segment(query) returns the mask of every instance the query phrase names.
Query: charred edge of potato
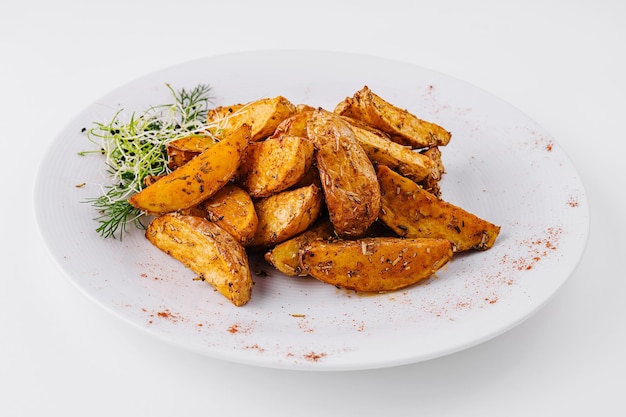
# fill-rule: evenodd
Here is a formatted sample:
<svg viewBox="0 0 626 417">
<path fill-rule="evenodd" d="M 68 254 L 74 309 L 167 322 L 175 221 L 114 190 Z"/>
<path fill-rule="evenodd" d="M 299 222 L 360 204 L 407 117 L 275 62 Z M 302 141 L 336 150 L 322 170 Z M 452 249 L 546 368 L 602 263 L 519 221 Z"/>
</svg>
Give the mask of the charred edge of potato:
<svg viewBox="0 0 626 417">
<path fill-rule="evenodd" d="M 453 255 L 451 243 L 444 239 L 407 239 L 395 237 L 377 237 L 352 240 L 337 240 L 330 242 L 318 240 L 310 242 L 308 246 L 300 250 L 299 263 L 306 273 L 323 282 L 347 289 L 363 292 L 380 292 L 393 291 L 413 285 L 431 276 L 451 259 Z"/>
<path fill-rule="evenodd" d="M 146 231 L 146 238 L 153 244 L 161 250 L 179 261 L 205 281 L 210 284 L 220 293 L 237 306 L 243 306 L 250 300 L 253 283 L 245 250 L 232 236 L 214 223 L 199 217 L 174 214 L 165 214 L 156 218 L 151 222 Z"/>
<path fill-rule="evenodd" d="M 495 242 L 501 228 L 457 206 L 442 200 L 431 194 L 409 179 L 402 176 L 385 166 L 381 165 L 376 168 L 381 187 L 381 209 L 380 220 L 391 228 L 400 236 L 409 238 L 426 237 L 443 238 L 452 242 L 455 252 L 459 252 L 471 249 L 484 250 L 491 248 Z"/>
</svg>

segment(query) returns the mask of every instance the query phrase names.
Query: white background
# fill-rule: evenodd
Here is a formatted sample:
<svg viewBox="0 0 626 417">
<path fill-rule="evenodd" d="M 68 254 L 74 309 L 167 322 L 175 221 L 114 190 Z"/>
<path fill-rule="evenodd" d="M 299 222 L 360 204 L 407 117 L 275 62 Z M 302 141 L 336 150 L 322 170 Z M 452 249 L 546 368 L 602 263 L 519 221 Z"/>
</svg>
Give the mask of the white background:
<svg viewBox="0 0 626 417">
<path fill-rule="evenodd" d="M 626 3 L 616 0 L 572 1 L 529 0 L 517 2 L 489 1 L 326 1 L 299 3 L 295 1 L 116 1 L 4 1 L 0 7 L 0 134 L 3 141 L 0 278 L 0 416 L 61 415 L 67 416 L 318 415 L 556 416 L 572 414 L 625 415 L 623 392 L 626 385 L 626 275 L 622 267 L 626 252 L 624 147 Z M 33 186 L 39 164 L 53 138 L 77 112 L 114 88 L 155 70 L 206 56 L 232 52 L 285 48 L 355 52 L 410 62 L 465 80 L 513 104 L 550 132 L 567 153 L 583 178 L 591 208 L 591 229 L 587 248 L 576 271 L 549 304 L 515 329 L 471 349 L 429 361 L 396 368 L 353 372 L 300 372 L 259 368 L 224 362 L 190 353 L 156 340 L 117 319 L 79 293 L 51 261 L 34 221 Z"/>
</svg>

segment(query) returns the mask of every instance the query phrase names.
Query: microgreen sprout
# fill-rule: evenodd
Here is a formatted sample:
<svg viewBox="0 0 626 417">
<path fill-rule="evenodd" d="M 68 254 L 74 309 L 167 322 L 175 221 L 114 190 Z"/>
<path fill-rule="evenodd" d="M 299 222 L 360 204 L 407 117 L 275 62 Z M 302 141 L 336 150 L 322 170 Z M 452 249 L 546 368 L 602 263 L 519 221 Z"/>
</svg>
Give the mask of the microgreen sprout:
<svg viewBox="0 0 626 417">
<path fill-rule="evenodd" d="M 170 173 L 167 144 L 178 139 L 193 135 L 211 136 L 210 125 L 206 122 L 208 106 L 211 101 L 209 94 L 210 86 L 201 84 L 190 90 L 176 91 L 167 83 L 175 103 L 152 106 L 140 113 L 132 113 L 127 121 L 123 121 L 123 110 L 119 110 L 108 123 L 94 123 L 94 127 L 85 130 L 89 140 L 98 146 L 98 150 L 80 152 L 79 155 L 102 154 L 111 180 L 110 184 L 101 185 L 102 195 L 86 200 L 99 211 L 97 232 L 104 237 L 122 237 L 128 224 L 143 228 L 142 218 L 144 213 L 129 204 L 128 198 L 145 188 L 147 179 Z"/>
</svg>

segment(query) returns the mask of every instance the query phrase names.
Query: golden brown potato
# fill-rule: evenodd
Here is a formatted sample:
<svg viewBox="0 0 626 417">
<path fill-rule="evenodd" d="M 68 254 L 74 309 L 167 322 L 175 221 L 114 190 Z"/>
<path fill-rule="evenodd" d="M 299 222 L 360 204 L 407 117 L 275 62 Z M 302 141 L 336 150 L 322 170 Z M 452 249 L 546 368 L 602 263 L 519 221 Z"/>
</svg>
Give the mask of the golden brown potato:
<svg viewBox="0 0 626 417">
<path fill-rule="evenodd" d="M 232 302 L 235 306 L 242 306 L 250 300 L 253 283 L 246 254 L 243 247 L 228 233 L 221 229 L 218 225 L 200 217 L 179 215 L 170 213 L 155 218 L 147 228 L 146 237 L 149 241 L 164 252 L 181 262 Z"/>
<path fill-rule="evenodd" d="M 445 168 L 442 159 L 441 150 L 436 146 L 420 151 L 420 153 L 433 161 L 434 166 L 429 175 L 418 183 L 422 188 L 439 198 L 441 197 L 441 188 L 439 182 L 445 172 Z"/>
<path fill-rule="evenodd" d="M 272 135 L 279 124 L 285 119 L 295 113 L 295 106 L 286 98 L 281 96 L 277 96 L 272 98 L 264 98 L 244 104 L 238 104 L 230 106 L 224 106 L 212 109 L 208 113 L 207 121 L 216 127 L 212 129 L 212 133 L 218 137 L 222 137 L 226 135 L 243 124 L 247 124 L 251 126 L 251 141 L 255 141 L 264 139 Z"/>
<path fill-rule="evenodd" d="M 412 239 L 393 237 L 376 237 L 351 240 L 336 240 L 331 242 L 319 240 L 313 241 L 300 251 L 300 264 L 304 271 L 318 280 L 343 288 L 366 292 L 381 292 L 395 290 L 409 286 L 429 277 L 449 261 L 454 256 L 450 242 L 444 239 L 432 239 L 428 238 Z"/>
<path fill-rule="evenodd" d="M 338 235 L 342 237 L 360 237 L 377 218 L 380 208 L 380 189 L 372 163 L 363 149 L 359 144 L 349 124 L 339 116 L 325 110 L 316 110 L 309 121 L 307 127 L 308 137 L 314 144 L 316 148 L 316 161 L 330 219 L 333 224 Z"/>
<path fill-rule="evenodd" d="M 168 165 L 171 170 L 178 168 L 216 143 L 215 139 L 209 136 L 193 135 L 178 139 L 167 144 L 166 148 L 168 153 L 169 161 Z"/>
<path fill-rule="evenodd" d="M 301 137 L 287 135 L 251 143 L 248 147 L 246 154 L 242 161 L 236 176 L 237 182 L 254 198 L 266 197 L 270 195 L 284 190 L 292 186 L 302 179 L 310 168 L 313 160 L 314 147 L 311 142 Z"/>
<path fill-rule="evenodd" d="M 295 136 L 306 138 L 307 136 L 307 124 L 314 110 L 303 110 L 301 111 L 296 111 L 296 113 L 282 121 L 277 127 L 271 137 L 279 137 L 284 135 Z"/>
<path fill-rule="evenodd" d="M 206 218 L 217 224 L 232 235 L 238 241 L 244 246 L 248 245 L 253 239 L 258 223 L 258 219 L 252 199 L 248 193 L 236 185 L 231 182 L 228 183 L 208 199 L 202 202 L 198 207 L 202 209 Z"/>
<path fill-rule="evenodd" d="M 280 243 L 304 231 L 318 218 L 322 205 L 322 191 L 314 184 L 294 190 L 284 191 L 256 201 L 255 206 L 258 218 L 258 226 L 253 240 L 249 246 L 266 247 Z"/>
<path fill-rule="evenodd" d="M 409 146 L 415 149 L 436 146 L 444 146 L 448 144 L 451 138 L 451 134 L 439 125 L 421 119 L 407 111 L 389 103 L 371 91 L 368 87 L 364 86 L 361 90 L 337 104 L 334 110 L 335 113 L 360 120 L 384 132 L 388 133 L 393 140 L 403 145 Z"/>
<path fill-rule="evenodd" d="M 432 159 L 425 155 L 414 151 L 408 147 L 401 145 L 391 140 L 381 132 L 363 125 L 362 123 L 350 118 L 343 118 L 349 123 L 352 128 L 359 143 L 370 159 L 374 162 L 385 165 L 399 172 L 403 175 L 417 182 L 421 181 L 435 173 L 437 167 Z"/>
<path fill-rule="evenodd" d="M 313 240 L 325 240 L 335 237 L 333 225 L 327 217 L 319 219 L 315 224 L 302 233 L 277 245 L 265 253 L 265 260 L 278 270 L 289 276 L 303 276 L 307 274 L 302 271 L 299 262 L 299 251 L 310 244 Z"/>
<path fill-rule="evenodd" d="M 250 138 L 250 126 L 242 125 L 223 139 L 188 162 L 184 165 L 150 185 L 128 199 L 131 205 L 147 213 L 156 214 L 166 213 L 195 206 L 215 193 L 235 175 Z"/>
<path fill-rule="evenodd" d="M 381 205 L 380 220 L 394 230 L 398 235 L 409 238 L 427 237 L 448 239 L 452 244 L 455 252 L 465 251 L 469 249 L 486 250 L 493 246 L 501 228 L 457 206 L 451 204 L 440 199 L 428 192 L 412 181 L 381 165 L 376 168 L 381 188 Z"/>
</svg>

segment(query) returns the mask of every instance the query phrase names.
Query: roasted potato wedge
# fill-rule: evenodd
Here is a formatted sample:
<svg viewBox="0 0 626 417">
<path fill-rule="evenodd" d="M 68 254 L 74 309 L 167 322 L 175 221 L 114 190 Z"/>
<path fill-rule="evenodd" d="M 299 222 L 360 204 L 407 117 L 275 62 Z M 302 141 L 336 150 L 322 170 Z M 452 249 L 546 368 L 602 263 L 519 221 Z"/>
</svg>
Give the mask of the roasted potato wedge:
<svg viewBox="0 0 626 417">
<path fill-rule="evenodd" d="M 319 109 L 314 112 L 307 125 L 308 138 L 314 143 L 316 150 L 315 157 L 330 218 L 338 235 L 342 237 L 360 237 L 377 218 L 380 208 L 380 189 L 372 163 L 357 140 L 353 131 L 349 124 L 339 116 L 327 111 Z"/>
<path fill-rule="evenodd" d="M 295 184 L 303 178 L 310 168 L 313 160 L 314 146 L 310 141 L 301 137 L 286 135 L 251 143 L 248 147 L 246 154 L 242 161 L 236 176 L 237 182 L 254 198 L 268 197 L 272 194 L 285 190 Z"/>
<path fill-rule="evenodd" d="M 386 165 L 399 172 L 403 175 L 417 182 L 421 181 L 432 175 L 438 175 L 437 166 L 433 160 L 427 156 L 415 151 L 408 147 L 399 144 L 391 140 L 381 132 L 363 125 L 362 123 L 350 118 L 345 118 L 352 128 L 355 134 L 357 140 L 368 156 L 373 162 Z"/>
<path fill-rule="evenodd" d="M 265 253 L 265 260 L 281 272 L 289 276 L 302 276 L 307 274 L 303 272 L 299 262 L 299 251 L 310 244 L 313 240 L 326 240 L 335 237 L 334 228 L 328 217 L 322 217 L 315 224 L 302 233 L 275 246 Z"/>
<path fill-rule="evenodd" d="M 193 207 L 212 195 L 231 179 L 235 175 L 250 138 L 250 126 L 242 125 L 220 141 L 168 175 L 162 176 L 128 200 L 131 205 L 149 214 L 160 214 Z"/>
<path fill-rule="evenodd" d="M 256 232 L 250 246 L 267 247 L 280 243 L 304 231 L 318 219 L 322 206 L 322 191 L 313 184 L 299 189 L 284 191 L 255 201 L 255 207 L 258 218 L 258 224 Z"/>
<path fill-rule="evenodd" d="M 381 165 L 376 168 L 381 190 L 381 203 L 380 220 L 391 228 L 400 236 L 410 238 L 426 237 L 447 239 L 452 243 L 454 252 L 459 252 L 471 249 L 486 250 L 493 246 L 501 228 L 459 207 L 444 201 L 423 189 L 414 182 L 385 166 Z"/>
<path fill-rule="evenodd" d="M 253 239 L 258 223 L 258 219 L 252 199 L 246 191 L 233 183 L 229 182 L 212 196 L 201 203 L 198 207 L 203 210 L 207 219 L 217 224 L 232 235 L 238 241 L 244 246 L 248 245 Z"/>
<path fill-rule="evenodd" d="M 417 239 L 409 239 L 394 237 L 377 237 L 352 240 L 336 240 L 331 242 L 319 240 L 311 241 L 308 246 L 300 250 L 299 264 L 306 273 L 323 282 L 347 289 L 365 292 L 382 292 L 395 290 L 409 286 L 431 276 L 451 259 L 453 255 L 451 243 L 444 239 L 421 238 Z"/>
<path fill-rule="evenodd" d="M 386 101 L 365 86 L 351 97 L 346 98 L 335 107 L 334 112 L 338 114 L 360 120 L 384 132 L 388 133 L 393 140 L 401 144 L 417 149 L 426 148 L 434 146 L 444 146 L 448 144 L 452 135 L 442 127 L 434 123 L 420 119 L 413 114 Z"/>
<path fill-rule="evenodd" d="M 208 112 L 207 122 L 215 125 L 211 132 L 218 137 L 223 137 L 243 124 L 247 124 L 251 126 L 251 141 L 256 141 L 264 139 L 273 134 L 279 124 L 285 119 L 295 113 L 295 107 L 289 100 L 282 96 L 278 96 L 271 98 L 264 98 L 244 104 L 238 104 L 230 106 L 223 106 L 212 109 Z"/>
<path fill-rule="evenodd" d="M 250 300 L 253 282 L 245 250 L 233 236 L 222 229 L 218 225 L 200 217 L 180 215 L 169 213 L 153 219 L 146 231 L 146 238 L 153 244 L 164 252 L 181 262 L 228 299 L 236 306 L 243 306 Z"/>
<path fill-rule="evenodd" d="M 313 110 L 308 110 L 296 111 L 296 113 L 282 121 L 277 127 L 271 137 L 279 137 L 285 135 L 292 136 L 307 137 L 307 124 L 312 115 Z"/>
<path fill-rule="evenodd" d="M 166 146 L 169 159 L 168 167 L 173 170 L 183 165 L 193 158 L 212 146 L 216 143 L 215 139 L 209 136 L 194 135 L 181 138 L 171 142 Z"/>
<path fill-rule="evenodd" d="M 250 126 L 242 125 L 220 141 L 191 160 L 181 167 L 158 180 L 130 198 L 129 203 L 134 207 L 151 214 L 161 214 L 189 208 L 195 206 L 215 193 L 235 175 L 250 138 Z"/>
</svg>

